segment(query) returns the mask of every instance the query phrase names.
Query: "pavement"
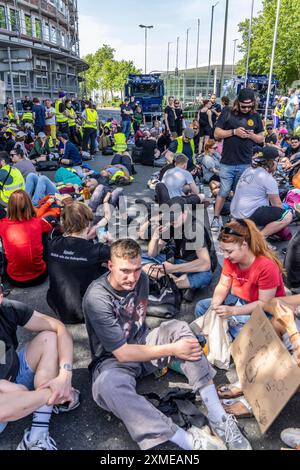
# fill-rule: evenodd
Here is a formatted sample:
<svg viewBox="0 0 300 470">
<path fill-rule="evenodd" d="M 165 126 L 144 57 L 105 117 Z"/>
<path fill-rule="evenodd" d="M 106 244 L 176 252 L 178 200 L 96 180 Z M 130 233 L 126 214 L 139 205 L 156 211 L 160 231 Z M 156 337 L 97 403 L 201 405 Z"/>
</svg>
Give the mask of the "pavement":
<svg viewBox="0 0 300 470">
<path fill-rule="evenodd" d="M 85 325 L 67 326 L 74 339 L 75 354 L 74 361 L 74 387 L 81 391 L 82 404 L 79 408 L 71 413 L 52 417 L 51 435 L 57 443 L 59 449 L 64 450 L 133 450 L 138 448 L 132 440 L 123 424 L 115 417 L 97 407 L 92 398 L 90 377 L 87 369 L 90 359 L 89 346 Z M 246 419 L 238 421 L 254 449 L 279 449 L 283 446 L 280 437 L 281 431 L 288 427 L 300 427 L 300 413 L 294 411 L 300 409 L 300 395 L 295 395 L 284 409 L 266 435 L 261 435 L 255 419 Z M 186 378 L 170 370 L 167 375 L 158 379 L 151 376 L 138 382 L 138 389 L 140 393 L 154 392 L 162 394 L 175 386 L 187 387 Z M 24 289 L 13 289 L 9 298 L 25 302 L 41 312 L 51 315 L 53 314 L 46 301 L 46 295 L 48 282 L 39 287 Z M 150 201 L 153 196 L 153 192 L 147 188 L 146 183 L 154 170 L 149 167 L 144 167 L 136 165 L 137 172 L 134 183 L 124 189 L 131 203 L 136 199 L 142 197 Z M 8 425 L 5 432 L 0 435 L 0 450 L 14 450 L 22 438 L 24 429 L 30 426 L 31 419 L 30 417 Z M 193 304 L 182 303 L 180 319 L 190 322 L 194 320 L 194 310 L 196 301 L 204 298 L 211 297 L 220 274 L 220 269 L 215 273 L 213 283 L 209 288 L 199 292 Z M 235 380 L 236 376 L 234 369 L 230 369 L 226 374 L 222 371 L 218 371 L 216 378 L 216 384 Z M 111 157 L 104 157 L 99 154 L 92 163 L 93 169 L 98 169 L 111 162 Z M 18 333 L 21 346 L 31 338 L 31 334 L 21 329 Z M 176 450 L 176 446 L 170 443 L 166 443 L 157 449 Z M 50 173 L 46 174 L 50 177 L 54 176 Z"/>
</svg>

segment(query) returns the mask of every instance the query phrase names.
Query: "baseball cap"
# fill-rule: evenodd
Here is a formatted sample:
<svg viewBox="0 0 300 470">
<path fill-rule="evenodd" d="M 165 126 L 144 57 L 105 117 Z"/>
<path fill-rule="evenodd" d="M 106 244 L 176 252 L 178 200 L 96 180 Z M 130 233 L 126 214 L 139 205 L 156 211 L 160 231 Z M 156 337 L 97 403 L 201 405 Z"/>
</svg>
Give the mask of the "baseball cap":
<svg viewBox="0 0 300 470">
<path fill-rule="evenodd" d="M 66 92 L 65 91 L 61 91 L 60 93 L 59 91 L 59 98 L 62 98 L 66 96 Z"/>
<path fill-rule="evenodd" d="M 20 131 L 16 134 L 16 138 L 21 138 L 26 137 L 26 134 L 22 131 Z"/>
<path fill-rule="evenodd" d="M 254 160 L 257 163 L 272 160 L 274 160 L 279 157 L 279 153 L 278 149 L 272 146 L 268 146 L 264 147 L 255 146 L 253 150 L 255 155 Z"/>
<path fill-rule="evenodd" d="M 246 101 L 250 101 L 254 102 L 255 100 L 255 95 L 253 90 L 248 88 L 245 88 L 241 90 L 238 96 L 238 101 L 242 103 Z"/>
<path fill-rule="evenodd" d="M 273 125 L 272 124 L 268 124 L 266 127 L 267 130 L 272 130 L 273 129 Z"/>
<path fill-rule="evenodd" d="M 188 138 L 189 139 L 193 139 L 195 135 L 195 134 L 194 130 L 190 128 L 186 128 L 183 133 L 184 137 Z"/>
<path fill-rule="evenodd" d="M 46 134 L 44 132 L 40 132 L 40 134 L 39 132 L 37 137 L 40 138 L 46 138 Z"/>
<path fill-rule="evenodd" d="M 286 128 L 282 128 L 279 130 L 279 134 L 282 135 L 287 135 L 288 134 L 288 130 Z"/>
</svg>

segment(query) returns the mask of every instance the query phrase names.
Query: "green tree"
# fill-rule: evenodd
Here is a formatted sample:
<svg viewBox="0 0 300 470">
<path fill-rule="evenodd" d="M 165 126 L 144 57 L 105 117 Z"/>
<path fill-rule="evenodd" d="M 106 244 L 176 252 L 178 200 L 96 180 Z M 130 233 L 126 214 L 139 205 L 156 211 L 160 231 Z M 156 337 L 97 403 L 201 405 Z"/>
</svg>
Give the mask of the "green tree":
<svg viewBox="0 0 300 470">
<path fill-rule="evenodd" d="M 274 66 L 274 73 L 280 82 L 283 89 L 291 85 L 293 81 L 300 79 L 300 15 L 299 0 L 282 0 L 281 5 L 276 52 Z M 262 10 L 253 22 L 249 68 L 249 73 L 264 74 L 269 73 L 272 50 L 277 4 L 277 0 L 264 0 Z M 238 65 L 237 71 L 240 75 L 245 73 L 248 44 L 249 19 L 239 23 L 239 30 L 242 34 L 242 43 L 239 49 L 245 55 Z"/>
<path fill-rule="evenodd" d="M 85 73 L 86 85 L 87 93 L 90 94 L 93 90 L 101 88 L 101 82 L 102 68 L 106 61 L 113 60 L 115 51 L 116 50 L 108 45 L 104 44 L 101 48 L 99 48 L 95 54 L 89 54 L 83 58 L 90 66 L 89 70 Z"/>
</svg>

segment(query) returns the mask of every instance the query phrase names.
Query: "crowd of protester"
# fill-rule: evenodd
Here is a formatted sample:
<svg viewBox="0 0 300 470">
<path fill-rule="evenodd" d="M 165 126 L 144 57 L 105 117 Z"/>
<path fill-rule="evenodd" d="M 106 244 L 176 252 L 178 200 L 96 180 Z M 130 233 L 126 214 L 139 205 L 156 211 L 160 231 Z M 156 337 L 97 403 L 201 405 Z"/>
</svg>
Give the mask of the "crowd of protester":
<svg viewBox="0 0 300 470">
<path fill-rule="evenodd" d="M 156 119 L 148 125 L 142 109 L 135 97 L 126 98 L 121 106 L 121 120 L 101 121 L 94 103 L 87 101 L 81 114 L 75 100 L 61 92 L 55 103 L 24 97 L 22 115 L 17 115 L 9 99 L 0 126 L 0 226 L 1 250 L 0 339 L 5 345 L 6 363 L 0 362 L 0 434 L 7 424 L 33 413 L 32 427 L 25 431 L 18 450 L 56 450 L 56 444 L 48 432 L 52 414 L 72 411 L 80 405 L 80 392 L 72 387 L 73 341 L 65 325 L 85 323 L 90 342 L 92 361 L 90 365 L 93 398 L 97 405 L 122 420 L 133 439 L 143 451 L 169 441 L 186 450 L 251 450 L 251 445 L 238 426 L 236 418 L 252 415 L 240 383 L 222 385 L 217 389 L 214 383 L 215 372 L 203 351 L 205 340 L 203 336 L 197 337 L 186 322 L 166 316 L 159 327 L 150 331 L 146 324 L 148 305 L 154 296 L 150 286 L 168 278 L 168 289 L 157 300 L 157 308 L 175 300 L 192 302 L 196 294 L 208 288 L 217 274 L 218 262 L 210 231 L 218 233 L 220 249 L 224 255 L 222 269 L 212 298 L 198 301 L 195 307 L 195 319 L 212 313 L 227 320 L 231 340 L 238 336 L 258 305 L 268 313 L 278 335 L 300 366 L 300 340 L 299 295 L 286 296 L 286 287 L 300 288 L 300 253 L 292 237 L 291 226 L 300 216 L 300 137 L 299 101 L 295 90 L 290 90 L 288 99 L 279 98 L 274 108 L 273 121 L 263 122 L 257 111 L 254 91 L 245 87 L 232 104 L 226 96 L 218 103 L 215 94 L 202 101 L 197 117 L 188 124 L 179 100 L 170 96 L 161 121 Z M 182 429 L 136 391 L 136 379 L 171 366 L 174 358 L 179 360 L 182 371 L 206 408 L 209 427 Z M 122 220 L 128 222 L 120 207 L 124 185 L 133 184 L 137 163 L 157 169 L 149 184 L 154 190 L 153 203 L 136 199 L 136 205 L 143 207 L 145 216 L 140 227 L 138 241 L 112 233 L 110 223 L 118 211 Z M 24 304 L 6 298 L 12 286 L 31 288 L 43 284 L 49 278 L 47 301 L 56 318 L 41 314 Z M 18 325 L 38 334 L 35 338 L 19 350 L 16 335 Z M 113 159 L 98 172 L 87 161 L 93 159 L 98 150 Z M 292 447 L 300 446 L 300 430 L 290 429 L 283 432 L 282 439 Z M 286 250 L 285 266 L 276 250 L 276 240 L 291 241 Z M 206 208 L 214 203 L 214 219 L 208 224 Z M 204 222 L 197 217 L 199 207 L 205 213 Z M 45 175 L 48 169 L 56 171 L 53 179 Z M 238 399 L 229 405 L 222 402 L 223 398 Z M 154 202 L 159 204 L 159 211 L 153 213 Z"/>
</svg>

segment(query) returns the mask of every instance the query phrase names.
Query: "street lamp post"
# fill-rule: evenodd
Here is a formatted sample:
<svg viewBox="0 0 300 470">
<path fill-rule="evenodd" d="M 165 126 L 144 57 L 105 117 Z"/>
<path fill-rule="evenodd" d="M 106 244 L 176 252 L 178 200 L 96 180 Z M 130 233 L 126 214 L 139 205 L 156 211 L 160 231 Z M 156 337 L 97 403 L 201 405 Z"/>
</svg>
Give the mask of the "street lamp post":
<svg viewBox="0 0 300 470">
<path fill-rule="evenodd" d="M 144 25 L 139 25 L 140 28 L 145 29 L 145 74 L 147 74 L 147 37 L 148 29 L 153 29 L 154 26 L 152 25 L 148 26 Z"/>
<path fill-rule="evenodd" d="M 177 83 L 178 95 L 178 99 L 179 97 L 180 92 L 179 75 L 179 42 L 180 38 L 178 35 L 177 40 L 176 58 L 176 69 L 175 74 L 177 78 Z M 175 91 L 175 87 L 174 85 L 174 89 Z"/>
<path fill-rule="evenodd" d="M 196 104 L 197 90 L 198 73 L 199 59 L 199 52 L 200 34 L 200 19 L 198 19 L 198 26 L 197 41 L 197 45 L 196 62 L 196 69 L 195 84 L 194 101 Z"/>
<path fill-rule="evenodd" d="M 186 53 L 185 70 L 184 80 L 183 89 L 183 102 L 185 102 L 186 94 L 186 80 L 188 65 L 188 57 L 189 39 L 189 32 L 191 28 L 188 28 L 186 34 Z"/>
<path fill-rule="evenodd" d="M 168 46 L 167 63 L 167 84 L 168 92 L 170 95 L 169 88 L 170 80 L 169 80 L 170 64 L 170 45 L 174 43 L 171 42 L 168 42 Z"/>
<path fill-rule="evenodd" d="M 239 39 L 235 39 L 234 41 L 233 39 L 234 46 L 233 53 L 233 57 L 232 72 L 232 76 L 234 75 L 235 67 L 235 62 L 236 48 L 236 44 L 238 40 Z"/>
<path fill-rule="evenodd" d="M 211 62 L 212 44 L 213 33 L 214 17 L 214 10 L 216 6 L 221 2 L 219 1 L 212 6 L 211 21 L 210 39 L 209 54 L 208 69 L 207 88 L 206 93 L 208 98 L 209 90 L 210 77 L 211 67 Z"/>
<path fill-rule="evenodd" d="M 251 49 L 251 45 L 252 27 L 253 22 L 254 6 L 254 0 L 252 0 L 251 14 L 249 26 L 248 37 L 248 42 L 247 59 L 246 63 L 245 82 L 245 87 L 247 86 L 249 70 L 250 53 Z"/>
<path fill-rule="evenodd" d="M 280 13 L 281 4 L 281 0 L 277 0 L 277 9 L 275 27 L 274 33 L 273 46 L 271 60 L 269 76 L 269 80 L 267 97 L 266 104 L 265 117 L 265 121 L 267 120 L 268 114 L 269 103 L 270 99 L 270 95 L 272 84 L 273 71 L 276 48 L 277 38 L 278 32 L 278 28 Z"/>
<path fill-rule="evenodd" d="M 224 76 L 225 67 L 226 53 L 227 33 L 228 18 L 229 4 L 229 0 L 226 0 L 225 17 L 224 33 L 223 46 L 222 66 L 221 69 L 220 88 L 220 92 L 222 95 L 223 90 Z"/>
</svg>

